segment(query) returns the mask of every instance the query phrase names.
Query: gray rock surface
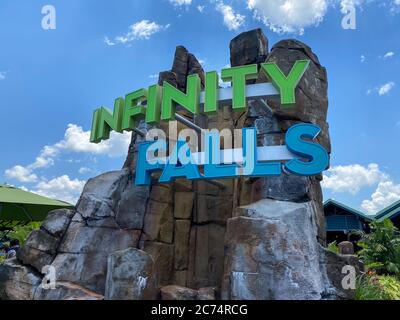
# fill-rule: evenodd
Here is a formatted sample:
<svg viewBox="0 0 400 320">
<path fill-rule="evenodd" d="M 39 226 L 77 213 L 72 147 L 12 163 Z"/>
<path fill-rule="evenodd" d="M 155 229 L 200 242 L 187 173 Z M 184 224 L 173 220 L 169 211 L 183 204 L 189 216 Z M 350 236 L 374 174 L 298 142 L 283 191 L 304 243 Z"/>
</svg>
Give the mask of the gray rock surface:
<svg viewBox="0 0 400 320">
<path fill-rule="evenodd" d="M 353 255 L 354 253 L 354 246 L 352 242 L 348 241 L 343 241 L 338 244 L 339 252 L 341 254 L 342 254 L 349 255 L 347 254 Z"/>
<path fill-rule="evenodd" d="M 61 209 L 52 211 L 48 214 L 41 227 L 39 230 L 34 230 L 29 236 L 24 244 L 17 253 L 17 258 L 25 264 L 34 267 L 39 272 L 41 272 L 43 267 L 52 263 L 57 253 L 58 248 L 75 212 L 73 210 Z"/>
<path fill-rule="evenodd" d="M 358 276 L 363 267 L 356 256 L 335 254 L 323 248 L 316 240 L 317 232 L 317 227 L 313 219 L 316 208 L 312 202 L 299 203 L 264 199 L 250 205 L 238 208 L 235 212 L 235 217 L 228 220 L 226 239 L 226 250 L 222 299 L 253 300 L 310 300 L 333 299 L 351 299 L 354 295 L 354 290 L 344 289 L 342 285 L 343 274 L 341 269 L 345 266 L 353 266 Z"/>
<path fill-rule="evenodd" d="M 16 258 L 5 261 L 3 264 L 0 264 L 0 300 L 33 300 L 35 292 L 41 282 L 41 276 L 34 269 L 27 266 L 22 265 Z"/>
<path fill-rule="evenodd" d="M 348 288 L 343 288 L 342 282 L 344 278 L 349 272 L 343 272 L 345 266 L 354 268 L 355 275 L 359 277 L 364 270 L 364 266 L 357 256 L 353 255 L 348 255 L 336 254 L 325 249 L 326 248 L 320 248 L 323 254 L 321 255 L 322 259 L 320 262 L 322 267 L 325 268 L 327 274 L 331 284 L 335 289 L 335 294 L 334 298 L 339 299 L 354 299 L 355 290 Z"/>
<path fill-rule="evenodd" d="M 257 29 L 245 32 L 240 34 L 233 39 L 230 44 L 230 59 L 232 67 L 256 63 L 257 64 L 265 62 L 268 54 L 268 40 L 263 33 L 261 29 Z"/>
<path fill-rule="evenodd" d="M 97 294 L 78 285 L 68 282 L 57 281 L 55 289 L 47 289 L 40 285 L 37 289 L 34 296 L 34 300 L 102 300 L 105 298 L 101 295 Z"/>
<path fill-rule="evenodd" d="M 215 288 L 201 288 L 198 290 L 194 290 L 189 288 L 176 285 L 169 285 L 161 288 L 161 300 L 216 300 L 216 292 Z"/>
<path fill-rule="evenodd" d="M 320 260 L 320 246 L 316 239 L 316 226 L 313 220 L 315 208 L 311 202 L 298 203 L 265 199 L 236 210 L 235 217 L 228 220 L 226 238 L 226 249 L 224 275 L 224 282 L 221 296 L 226 299 L 276 300 L 295 299 L 319 300 L 332 290 L 326 274 L 321 271 Z"/>
<path fill-rule="evenodd" d="M 156 299 L 158 294 L 157 280 L 156 278 L 154 262 L 151 256 L 143 251 L 133 248 L 129 248 L 124 250 L 118 251 L 112 254 L 108 257 L 108 261 L 105 296 L 105 300 L 145 300 Z"/>
</svg>

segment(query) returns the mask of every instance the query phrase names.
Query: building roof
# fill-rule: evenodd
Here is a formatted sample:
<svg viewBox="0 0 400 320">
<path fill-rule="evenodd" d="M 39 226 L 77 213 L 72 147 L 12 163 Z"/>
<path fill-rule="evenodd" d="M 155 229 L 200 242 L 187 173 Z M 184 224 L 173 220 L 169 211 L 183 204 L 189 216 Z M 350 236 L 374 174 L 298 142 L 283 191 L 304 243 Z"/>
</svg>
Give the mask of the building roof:
<svg viewBox="0 0 400 320">
<path fill-rule="evenodd" d="M 382 221 L 388 218 L 390 219 L 395 217 L 400 214 L 400 200 L 393 203 L 393 204 L 383 209 L 377 213 L 376 214 L 374 217 L 375 220 Z"/>
<path fill-rule="evenodd" d="M 334 205 L 355 215 L 370 221 L 382 221 L 386 219 L 392 219 L 398 215 L 400 215 L 400 200 L 395 202 L 387 207 L 381 210 L 374 215 L 369 215 L 362 213 L 362 212 L 345 205 L 335 200 L 331 199 L 330 199 L 324 202 L 324 208 L 331 204 Z"/>
<path fill-rule="evenodd" d="M 48 212 L 55 209 L 68 208 L 73 208 L 73 205 L 65 202 L 48 198 L 29 192 L 7 185 L 0 185 L 0 220 L 15 221 L 39 221 L 44 219 Z"/>
<path fill-rule="evenodd" d="M 324 202 L 324 208 L 330 205 L 333 205 L 338 207 L 353 214 L 366 220 L 370 221 L 374 220 L 375 215 L 369 215 L 365 214 L 362 212 L 345 205 L 337 201 L 332 199 L 328 199 L 328 200 Z"/>
</svg>

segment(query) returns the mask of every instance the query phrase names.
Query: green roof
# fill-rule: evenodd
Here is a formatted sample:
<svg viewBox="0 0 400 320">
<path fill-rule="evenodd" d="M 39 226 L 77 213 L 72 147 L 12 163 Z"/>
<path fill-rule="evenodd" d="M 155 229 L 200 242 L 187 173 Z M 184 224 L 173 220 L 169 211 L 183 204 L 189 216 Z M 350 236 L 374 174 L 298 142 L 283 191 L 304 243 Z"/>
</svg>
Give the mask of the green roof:
<svg viewBox="0 0 400 320">
<path fill-rule="evenodd" d="M 62 208 L 73 208 L 74 206 L 66 202 L 52 199 L 29 192 L 7 185 L 0 185 L 0 220 L 15 221 L 40 221 L 44 219 L 49 211 Z"/>
</svg>

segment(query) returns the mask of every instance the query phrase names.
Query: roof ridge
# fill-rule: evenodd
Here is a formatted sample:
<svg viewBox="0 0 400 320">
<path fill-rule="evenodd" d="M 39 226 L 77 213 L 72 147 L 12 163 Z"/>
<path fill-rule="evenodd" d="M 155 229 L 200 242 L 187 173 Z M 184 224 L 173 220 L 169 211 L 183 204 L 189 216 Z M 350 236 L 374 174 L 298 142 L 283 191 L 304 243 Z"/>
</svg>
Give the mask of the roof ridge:
<svg viewBox="0 0 400 320">
<path fill-rule="evenodd" d="M 362 216 L 360 217 L 366 218 L 371 220 L 375 219 L 375 215 L 369 215 L 359 210 L 355 209 L 340 202 L 336 200 L 332 199 L 327 199 L 323 204 L 324 207 L 329 204 L 332 203 L 337 205 L 345 209 L 350 211 L 357 215 Z"/>
</svg>

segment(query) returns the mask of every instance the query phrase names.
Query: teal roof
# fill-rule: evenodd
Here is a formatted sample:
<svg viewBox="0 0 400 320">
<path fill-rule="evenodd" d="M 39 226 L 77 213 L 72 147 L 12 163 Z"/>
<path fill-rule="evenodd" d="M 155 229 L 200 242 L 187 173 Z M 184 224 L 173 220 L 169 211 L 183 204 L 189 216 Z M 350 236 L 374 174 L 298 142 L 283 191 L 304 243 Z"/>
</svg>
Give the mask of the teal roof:
<svg viewBox="0 0 400 320">
<path fill-rule="evenodd" d="M 326 201 L 325 201 L 323 205 L 326 207 L 331 204 L 336 206 L 353 214 L 362 218 L 370 221 L 374 220 L 375 215 L 369 215 L 365 214 L 362 212 L 345 205 L 335 200 L 331 199 L 330 199 Z"/>
<path fill-rule="evenodd" d="M 400 214 L 400 200 L 383 209 L 376 214 L 374 218 L 375 220 L 382 221 L 388 218 L 390 219 L 393 218 L 399 214 Z"/>
<path fill-rule="evenodd" d="M 400 214 L 400 200 L 383 209 L 374 215 L 369 215 L 365 214 L 362 212 L 352 208 L 332 199 L 328 200 L 324 202 L 324 207 L 326 207 L 331 204 L 332 204 L 355 215 L 363 218 L 370 221 L 376 220 L 378 221 L 382 221 L 389 218 L 390 219 Z"/>
</svg>

